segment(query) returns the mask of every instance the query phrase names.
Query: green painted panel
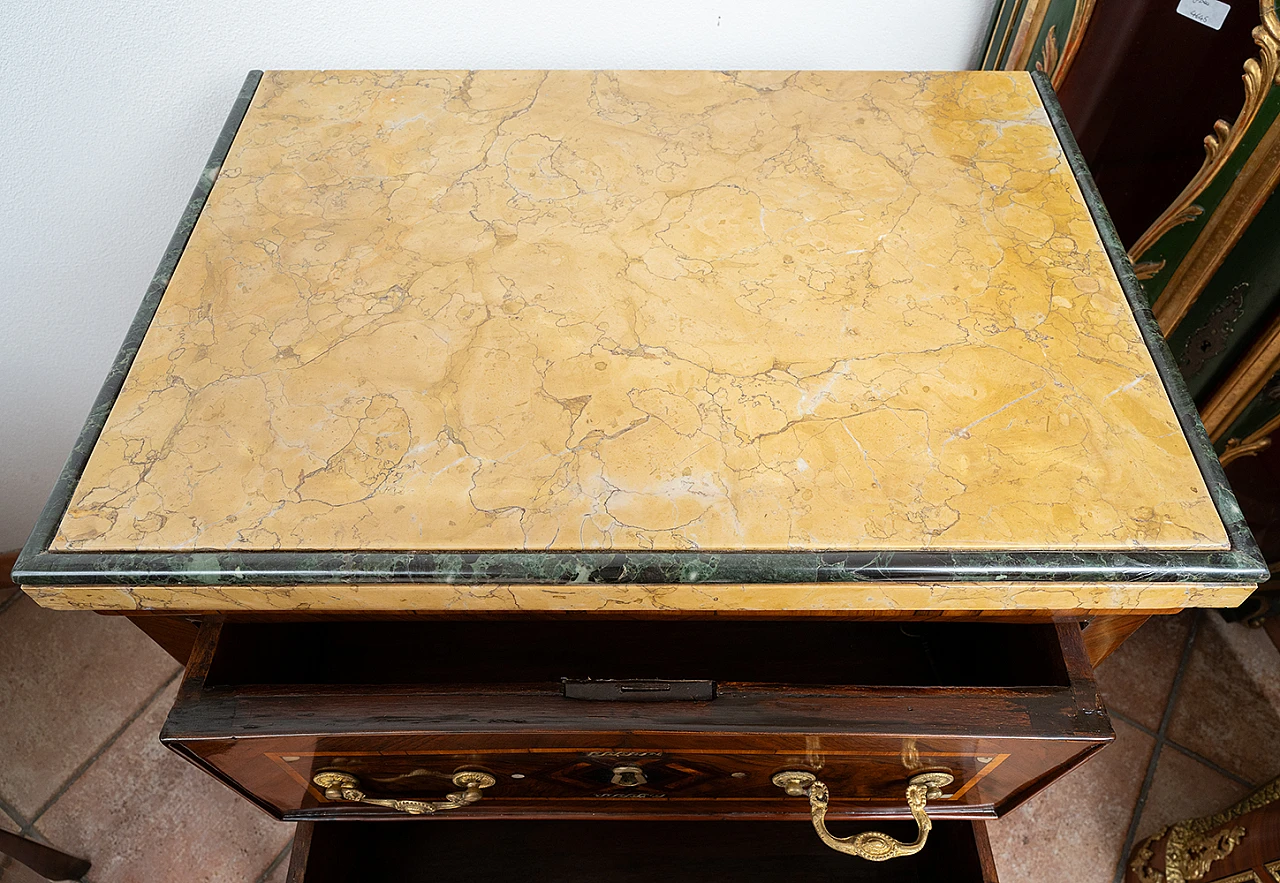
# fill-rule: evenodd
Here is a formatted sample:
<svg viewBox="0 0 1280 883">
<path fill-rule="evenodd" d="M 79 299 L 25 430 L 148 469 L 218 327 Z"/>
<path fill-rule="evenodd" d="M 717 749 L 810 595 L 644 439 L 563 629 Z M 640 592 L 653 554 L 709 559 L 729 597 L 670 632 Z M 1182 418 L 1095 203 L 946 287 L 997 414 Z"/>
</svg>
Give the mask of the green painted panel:
<svg viewBox="0 0 1280 883">
<path fill-rule="evenodd" d="M 1230 439 L 1245 439 L 1254 432 L 1264 427 L 1267 423 L 1280 414 L 1280 373 L 1277 373 L 1231 425 L 1215 446 L 1220 455 Z"/>
<path fill-rule="evenodd" d="M 986 51 L 979 68 L 985 70 L 1002 70 L 1003 61 L 1007 56 L 1009 45 L 1012 41 L 1012 31 L 1016 26 L 1025 7 L 1025 0 L 998 0 L 993 10 L 992 22 L 989 32 Z"/>
<path fill-rule="evenodd" d="M 1169 339 L 1170 347 L 1197 403 L 1202 406 L 1244 356 L 1254 341 L 1280 311 L 1280 194 L 1279 190 L 1266 203 Z"/>
<path fill-rule="evenodd" d="M 1045 59 L 1045 49 L 1049 32 L 1053 28 L 1056 43 L 1057 63 L 1060 63 L 1070 32 L 1071 24 L 1077 3 L 1073 0 L 1054 0 L 1049 6 L 1044 20 L 1035 41 L 1034 47 L 1027 64 L 1027 70 L 1035 70 L 1037 62 Z M 1051 75 L 1052 71 L 1045 71 Z"/>
<path fill-rule="evenodd" d="M 988 32 L 987 49 L 981 64 L 981 70 L 998 70 L 1007 69 L 1010 52 L 1017 31 L 1026 17 L 1030 3 L 1025 0 L 999 0 L 993 11 L 992 22 Z M 1036 63 L 1044 58 L 1044 44 L 1050 29 L 1056 27 L 1055 36 L 1060 57 L 1069 34 L 1071 22 L 1078 0 L 1050 0 L 1044 19 L 1034 41 L 1033 48 L 1025 68 L 1029 70 L 1036 70 Z"/>
</svg>

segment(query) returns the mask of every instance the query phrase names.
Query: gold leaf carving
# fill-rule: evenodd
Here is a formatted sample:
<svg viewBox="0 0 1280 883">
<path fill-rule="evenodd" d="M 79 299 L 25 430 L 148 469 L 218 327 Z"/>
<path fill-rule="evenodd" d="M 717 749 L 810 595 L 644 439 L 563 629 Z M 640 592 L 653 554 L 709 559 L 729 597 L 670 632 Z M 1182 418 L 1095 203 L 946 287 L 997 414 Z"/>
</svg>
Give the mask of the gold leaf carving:
<svg viewBox="0 0 1280 883">
<path fill-rule="evenodd" d="M 1135 261 L 1148 251 L 1162 236 L 1175 227 L 1194 220 L 1203 213 L 1203 209 L 1192 204 L 1230 157 L 1256 116 L 1271 88 L 1277 81 L 1277 57 L 1280 50 L 1280 21 L 1277 17 L 1274 0 L 1259 0 L 1261 24 L 1253 29 L 1252 36 L 1260 50 L 1258 58 L 1244 62 L 1242 78 L 1245 94 L 1243 106 L 1234 123 L 1218 120 L 1213 127 L 1213 132 L 1204 139 L 1205 159 L 1200 169 L 1179 195 L 1138 240 L 1128 252 Z"/>
<path fill-rule="evenodd" d="M 1209 837 L 1204 835 L 1221 827 L 1233 820 L 1280 798 L 1280 778 L 1262 787 L 1226 811 L 1212 816 L 1186 821 L 1171 827 L 1166 847 L 1166 875 L 1168 883 L 1185 883 L 1199 879 L 1207 872 L 1209 863 L 1217 859 L 1208 857 L 1216 851 L 1222 851 L 1222 856 L 1228 854 L 1245 834 L 1244 829 L 1237 826 Z"/>
<path fill-rule="evenodd" d="M 1166 261 L 1162 259 L 1158 261 L 1147 261 L 1135 263 L 1133 267 L 1137 279 L 1142 280 L 1150 279 L 1157 275 L 1166 265 Z"/>
<path fill-rule="evenodd" d="M 1056 69 L 1060 58 L 1056 35 L 1056 25 L 1050 27 L 1046 36 L 1042 49 L 1042 60 L 1037 62 L 1035 66 L 1037 70 L 1048 75 L 1052 76 Z"/>
<path fill-rule="evenodd" d="M 1180 869 L 1187 880 L 1198 880 L 1207 874 L 1212 863 L 1228 856 L 1234 849 L 1245 835 L 1245 829 L 1239 826 L 1221 830 L 1211 835 L 1192 838 L 1186 844 Z M 1167 862 L 1171 861 L 1167 854 Z"/>
<path fill-rule="evenodd" d="M 1248 456 L 1253 456 L 1271 447 L 1271 438 L 1267 437 L 1247 442 L 1238 438 L 1233 438 L 1228 441 L 1225 449 L 1220 457 L 1220 463 L 1224 466 L 1233 461 Z"/>
<path fill-rule="evenodd" d="M 1129 869 L 1140 883 L 1189 883 L 1205 877 L 1211 863 L 1229 854 L 1246 834 L 1245 829 L 1239 825 L 1224 828 L 1229 822 L 1280 799 L 1280 779 L 1276 779 L 1255 791 L 1229 809 L 1211 816 L 1188 820 L 1158 831 L 1138 845 L 1132 854 Z M 1154 844 L 1168 834 L 1165 846 L 1165 874 L 1149 866 L 1155 854 Z"/>
<path fill-rule="evenodd" d="M 1181 224 L 1193 221 L 1204 213 L 1204 208 L 1197 204 L 1193 204 L 1180 213 L 1174 218 L 1175 226 Z M 1210 140 L 1210 138 L 1206 138 L 1206 142 Z"/>
<path fill-rule="evenodd" d="M 1154 855 L 1153 844 L 1165 835 L 1168 831 L 1168 827 L 1166 826 L 1141 842 L 1135 850 L 1129 866 L 1139 883 L 1164 883 L 1164 876 L 1161 872 L 1150 867 L 1150 862 Z"/>
<path fill-rule="evenodd" d="M 1084 39 L 1096 0 L 1077 0 L 1068 29 L 1061 57 L 1055 67 L 1051 82 L 1055 89 L 1060 88 Z"/>
</svg>

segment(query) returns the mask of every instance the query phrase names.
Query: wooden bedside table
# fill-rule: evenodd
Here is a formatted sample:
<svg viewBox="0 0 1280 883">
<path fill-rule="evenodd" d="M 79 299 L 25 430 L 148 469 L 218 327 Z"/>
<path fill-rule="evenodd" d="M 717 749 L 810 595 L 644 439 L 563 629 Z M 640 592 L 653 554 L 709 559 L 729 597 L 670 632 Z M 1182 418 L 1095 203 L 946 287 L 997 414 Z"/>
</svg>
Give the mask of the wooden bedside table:
<svg viewBox="0 0 1280 883">
<path fill-rule="evenodd" d="M 810 819 L 828 846 L 895 863 L 894 880 L 924 874 L 932 818 L 963 879 L 994 879 L 980 822 L 1014 806 L 1113 738 L 1090 668 L 1151 613 L 1239 603 L 1266 572 L 1047 86 L 1021 73 L 277 72 L 251 74 L 88 424 L 14 573 L 42 605 L 125 613 L 190 665 L 162 739 L 272 814 L 300 821 L 437 815 L 472 819 L 625 820 L 760 820 L 761 849 L 788 849 L 788 819 Z M 887 834 L 837 838 L 824 827 L 832 819 L 915 819 Z M 363 833 L 326 822 L 308 831 L 372 850 Z M 490 821 L 497 843 L 526 829 Z M 850 875 L 878 867 L 847 859 Z"/>
</svg>

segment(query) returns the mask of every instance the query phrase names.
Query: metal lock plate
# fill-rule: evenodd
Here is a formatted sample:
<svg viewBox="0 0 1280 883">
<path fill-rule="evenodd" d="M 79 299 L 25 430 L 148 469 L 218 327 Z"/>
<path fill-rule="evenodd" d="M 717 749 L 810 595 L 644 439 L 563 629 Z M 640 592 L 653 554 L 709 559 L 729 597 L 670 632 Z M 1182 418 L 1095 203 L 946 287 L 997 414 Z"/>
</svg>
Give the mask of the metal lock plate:
<svg viewBox="0 0 1280 883">
<path fill-rule="evenodd" d="M 611 783 L 621 787 L 633 788 L 647 784 L 647 779 L 641 767 L 627 765 L 613 767 Z"/>
<path fill-rule="evenodd" d="M 715 699 L 715 682 L 711 680 L 690 680 L 642 679 L 606 680 L 562 678 L 563 694 L 566 698 L 599 701 L 655 702 L 672 701 L 709 701 Z"/>
</svg>

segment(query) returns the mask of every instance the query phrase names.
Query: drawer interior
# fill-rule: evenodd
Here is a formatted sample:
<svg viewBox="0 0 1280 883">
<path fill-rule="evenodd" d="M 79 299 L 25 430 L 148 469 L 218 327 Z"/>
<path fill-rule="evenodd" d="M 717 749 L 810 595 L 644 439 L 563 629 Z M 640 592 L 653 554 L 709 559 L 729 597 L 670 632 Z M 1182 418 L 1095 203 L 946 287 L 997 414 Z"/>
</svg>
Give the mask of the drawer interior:
<svg viewBox="0 0 1280 883">
<path fill-rule="evenodd" d="M 808 822 L 722 821 L 679 822 L 665 821 L 451 821 L 439 824 L 406 822 L 327 822 L 300 825 L 289 883 L 334 883 L 352 881 L 410 883 L 452 879 L 472 881 L 542 881 L 558 883 L 742 883 L 746 881 L 880 881 L 884 883 L 997 883 L 982 823 L 937 822 L 921 853 L 884 862 L 871 862 L 835 852 L 821 843 Z M 875 829 L 909 840 L 914 838 L 913 823 L 874 822 Z M 866 829 L 867 823 L 846 823 L 852 831 Z"/>
<path fill-rule="evenodd" d="M 765 620 L 735 621 L 562 620 L 376 621 L 225 623 L 204 684 L 206 688 L 260 685 L 534 685 L 559 690 L 561 679 L 690 679 L 715 681 L 717 685 L 740 683 L 817 684 L 832 686 L 1045 688 L 1069 686 L 1070 681 L 1054 624 Z"/>
</svg>

